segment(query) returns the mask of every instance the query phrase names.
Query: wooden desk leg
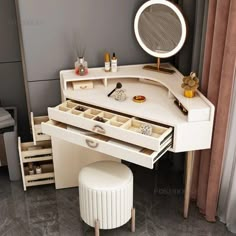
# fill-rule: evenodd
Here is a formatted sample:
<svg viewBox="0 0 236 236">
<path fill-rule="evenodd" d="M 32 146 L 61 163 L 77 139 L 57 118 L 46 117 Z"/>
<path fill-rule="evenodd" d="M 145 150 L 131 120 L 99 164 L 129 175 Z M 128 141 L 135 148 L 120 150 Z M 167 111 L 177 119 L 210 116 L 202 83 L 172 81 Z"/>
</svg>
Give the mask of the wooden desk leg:
<svg viewBox="0 0 236 236">
<path fill-rule="evenodd" d="M 184 204 L 184 218 L 187 218 L 188 216 L 189 205 L 190 199 L 191 186 L 192 176 L 194 160 L 194 151 L 190 151 L 186 153 L 186 165 L 185 172 L 186 170 L 185 177 L 185 187 Z"/>
</svg>

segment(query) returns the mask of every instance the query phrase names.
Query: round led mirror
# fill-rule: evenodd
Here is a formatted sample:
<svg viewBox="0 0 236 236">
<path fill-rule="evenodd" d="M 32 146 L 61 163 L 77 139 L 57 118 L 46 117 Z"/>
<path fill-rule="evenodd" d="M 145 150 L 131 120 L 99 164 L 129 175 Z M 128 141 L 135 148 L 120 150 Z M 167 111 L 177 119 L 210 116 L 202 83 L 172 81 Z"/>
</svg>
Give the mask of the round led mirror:
<svg viewBox="0 0 236 236">
<path fill-rule="evenodd" d="M 157 67 L 148 69 L 153 69 L 164 72 L 160 67 L 160 58 L 166 58 L 175 55 L 182 47 L 185 41 L 186 37 L 186 23 L 184 18 L 180 10 L 172 3 L 166 0 L 150 0 L 141 6 L 136 14 L 134 22 L 134 29 L 137 40 L 141 47 L 148 53 L 153 56 L 158 58 Z"/>
</svg>

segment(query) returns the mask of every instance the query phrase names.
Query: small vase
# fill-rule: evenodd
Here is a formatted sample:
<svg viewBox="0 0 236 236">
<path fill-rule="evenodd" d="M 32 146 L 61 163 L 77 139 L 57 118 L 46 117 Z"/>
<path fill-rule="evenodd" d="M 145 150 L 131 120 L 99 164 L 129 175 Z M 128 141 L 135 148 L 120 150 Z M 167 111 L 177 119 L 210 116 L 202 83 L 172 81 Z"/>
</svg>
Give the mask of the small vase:
<svg viewBox="0 0 236 236">
<path fill-rule="evenodd" d="M 188 98 L 193 98 L 195 95 L 195 91 L 193 90 L 184 90 L 184 96 Z"/>
</svg>

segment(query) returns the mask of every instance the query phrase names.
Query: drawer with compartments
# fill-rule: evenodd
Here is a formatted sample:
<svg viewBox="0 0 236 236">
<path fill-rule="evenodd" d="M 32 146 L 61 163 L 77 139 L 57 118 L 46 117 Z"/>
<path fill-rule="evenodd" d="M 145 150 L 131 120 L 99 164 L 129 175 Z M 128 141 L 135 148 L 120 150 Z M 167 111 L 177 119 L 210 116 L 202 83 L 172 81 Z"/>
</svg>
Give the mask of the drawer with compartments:
<svg viewBox="0 0 236 236">
<path fill-rule="evenodd" d="M 119 114 L 112 111 L 107 111 L 102 108 L 94 107 L 89 105 L 85 105 L 78 102 L 67 101 L 53 108 L 48 108 L 48 114 L 50 119 L 56 121 L 75 127 L 81 128 L 96 133 L 125 142 L 153 150 L 159 152 L 171 143 L 173 138 L 173 127 L 167 127 L 147 122 L 134 117 Z"/>
<path fill-rule="evenodd" d="M 153 164 L 167 151 L 171 148 L 173 140 L 173 128 L 159 125 L 148 122 L 135 117 L 106 110 L 102 108 L 68 100 L 53 108 L 48 108 L 49 121 L 42 123 L 42 132 L 54 137 L 109 155 L 149 168 L 153 168 Z"/>
</svg>

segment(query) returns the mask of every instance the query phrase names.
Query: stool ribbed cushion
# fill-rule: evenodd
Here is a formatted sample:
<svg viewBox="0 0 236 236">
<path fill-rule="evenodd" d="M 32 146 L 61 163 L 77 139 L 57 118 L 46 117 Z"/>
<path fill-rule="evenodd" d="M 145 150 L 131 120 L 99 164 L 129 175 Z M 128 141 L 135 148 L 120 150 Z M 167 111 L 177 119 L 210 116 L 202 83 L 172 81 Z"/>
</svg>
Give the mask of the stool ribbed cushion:
<svg viewBox="0 0 236 236">
<path fill-rule="evenodd" d="M 117 162 L 107 161 L 102 161 L 90 164 L 82 169 L 79 174 L 79 186 L 80 208 L 81 217 L 84 221 L 84 222 L 93 227 L 95 226 L 95 220 L 99 220 L 101 230 L 102 229 L 110 229 L 119 227 L 128 222 L 131 217 L 131 210 L 133 206 L 133 175 L 130 169 L 125 165 Z"/>
</svg>

